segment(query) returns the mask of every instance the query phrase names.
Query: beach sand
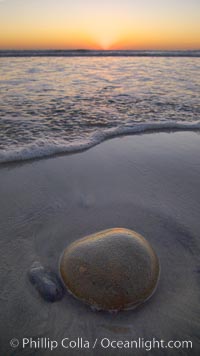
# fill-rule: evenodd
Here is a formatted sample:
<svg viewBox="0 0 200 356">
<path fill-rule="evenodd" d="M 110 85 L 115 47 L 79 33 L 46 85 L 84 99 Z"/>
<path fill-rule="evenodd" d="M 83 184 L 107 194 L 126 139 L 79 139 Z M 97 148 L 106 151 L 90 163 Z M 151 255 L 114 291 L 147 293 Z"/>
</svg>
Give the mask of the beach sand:
<svg viewBox="0 0 200 356">
<path fill-rule="evenodd" d="M 1 281 L 0 313 L 1 317 L 0 343 L 1 355 L 107 355 L 200 355 L 199 337 L 200 321 L 200 258 L 200 134 L 193 132 L 182 132 L 164 133 L 153 133 L 115 138 L 81 153 L 13 164 L 2 165 L 0 169 L 0 241 L 1 259 L 0 263 Z M 160 260 L 161 270 L 160 279 L 156 292 L 146 303 L 134 310 L 111 314 L 104 312 L 95 312 L 68 294 L 59 302 L 51 303 L 45 302 L 30 283 L 27 275 L 33 262 L 37 261 L 54 271 L 58 271 L 59 259 L 62 252 L 68 244 L 84 236 L 113 227 L 123 227 L 132 229 L 143 235 L 152 245 Z M 164 339 L 167 343 L 170 340 L 192 340 L 194 349 L 155 349 L 148 352 L 144 349 L 104 349 L 98 344 L 103 337 L 112 340 Z M 64 349 L 60 346 L 54 351 L 27 348 L 23 350 L 21 341 L 23 337 L 36 338 L 46 337 L 59 342 L 64 338 L 75 340 L 80 337 L 93 343 L 98 338 L 96 349 Z M 12 349 L 9 344 L 10 340 L 15 337 L 21 342 L 18 348 Z"/>
</svg>

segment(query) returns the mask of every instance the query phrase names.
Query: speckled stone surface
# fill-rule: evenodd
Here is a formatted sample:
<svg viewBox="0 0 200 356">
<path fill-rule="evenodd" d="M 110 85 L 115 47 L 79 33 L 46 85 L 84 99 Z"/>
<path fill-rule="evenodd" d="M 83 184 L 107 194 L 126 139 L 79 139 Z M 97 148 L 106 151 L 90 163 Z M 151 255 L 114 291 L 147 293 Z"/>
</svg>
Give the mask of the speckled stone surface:
<svg viewBox="0 0 200 356">
<path fill-rule="evenodd" d="M 60 274 L 65 285 L 69 292 L 79 299 L 97 309 L 104 310 L 117 310 L 130 309 L 135 307 L 142 303 L 152 295 L 156 287 L 159 276 L 159 261 L 154 251 L 148 241 L 134 231 L 121 228 L 116 228 L 105 230 L 76 241 L 67 247 L 64 251 L 60 261 Z"/>
</svg>

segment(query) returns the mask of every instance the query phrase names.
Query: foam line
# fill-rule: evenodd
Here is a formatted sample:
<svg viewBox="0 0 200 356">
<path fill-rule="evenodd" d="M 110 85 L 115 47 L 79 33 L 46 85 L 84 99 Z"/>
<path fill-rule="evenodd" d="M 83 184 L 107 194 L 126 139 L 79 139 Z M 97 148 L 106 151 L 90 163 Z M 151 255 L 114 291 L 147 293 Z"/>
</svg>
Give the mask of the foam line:
<svg viewBox="0 0 200 356">
<path fill-rule="evenodd" d="M 179 122 L 171 122 L 147 123 L 135 124 L 131 126 L 120 126 L 115 128 L 107 129 L 102 132 L 96 132 L 89 138 L 76 141 L 68 143 L 67 141 L 61 140 L 54 140 L 50 139 L 42 140 L 38 140 L 33 143 L 29 144 L 24 147 L 15 148 L 8 150 L 0 150 L 0 163 L 13 162 L 18 161 L 31 160 L 31 159 L 47 157 L 63 153 L 73 153 L 82 151 L 90 148 L 108 139 L 124 135 L 135 134 L 155 131 L 156 132 L 160 132 L 170 130 L 180 131 L 187 130 L 200 130 L 200 121 L 192 123 L 186 122 L 183 123 Z"/>
</svg>

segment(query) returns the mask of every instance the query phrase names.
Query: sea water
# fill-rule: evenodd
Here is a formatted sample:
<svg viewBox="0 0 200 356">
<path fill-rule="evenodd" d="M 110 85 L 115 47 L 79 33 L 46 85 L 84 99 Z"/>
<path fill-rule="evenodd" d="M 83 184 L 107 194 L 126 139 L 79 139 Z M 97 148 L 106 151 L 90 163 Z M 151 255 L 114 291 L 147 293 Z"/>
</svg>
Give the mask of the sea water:
<svg viewBox="0 0 200 356">
<path fill-rule="evenodd" d="M 156 130 L 177 129 L 200 129 L 200 103 L 199 99 L 200 87 L 200 57 L 160 56 L 133 56 L 108 56 L 97 56 L 80 56 L 6 57 L 0 57 L 0 162 L 14 161 L 47 156 L 57 153 L 72 152 L 88 148 L 108 138 L 118 135 Z"/>
</svg>

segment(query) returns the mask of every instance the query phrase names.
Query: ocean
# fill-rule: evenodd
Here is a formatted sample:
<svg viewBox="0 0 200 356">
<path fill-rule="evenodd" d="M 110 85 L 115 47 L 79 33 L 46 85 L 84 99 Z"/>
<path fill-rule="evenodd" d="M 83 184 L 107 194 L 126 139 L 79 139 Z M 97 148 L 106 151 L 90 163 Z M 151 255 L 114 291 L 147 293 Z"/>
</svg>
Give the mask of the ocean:
<svg viewBox="0 0 200 356">
<path fill-rule="evenodd" d="M 91 56 L 81 50 L 78 55 L 73 53 L 65 55 L 42 55 L 27 53 L 23 57 L 18 53 L 5 53 L 0 55 L 0 163 L 49 156 L 57 153 L 74 152 L 89 148 L 113 136 L 157 130 L 192 130 L 200 128 L 200 63 L 198 51 L 189 56 L 172 54 L 152 53 L 119 56 L 119 53 L 115 55 L 104 56 L 99 53 Z"/>
</svg>

